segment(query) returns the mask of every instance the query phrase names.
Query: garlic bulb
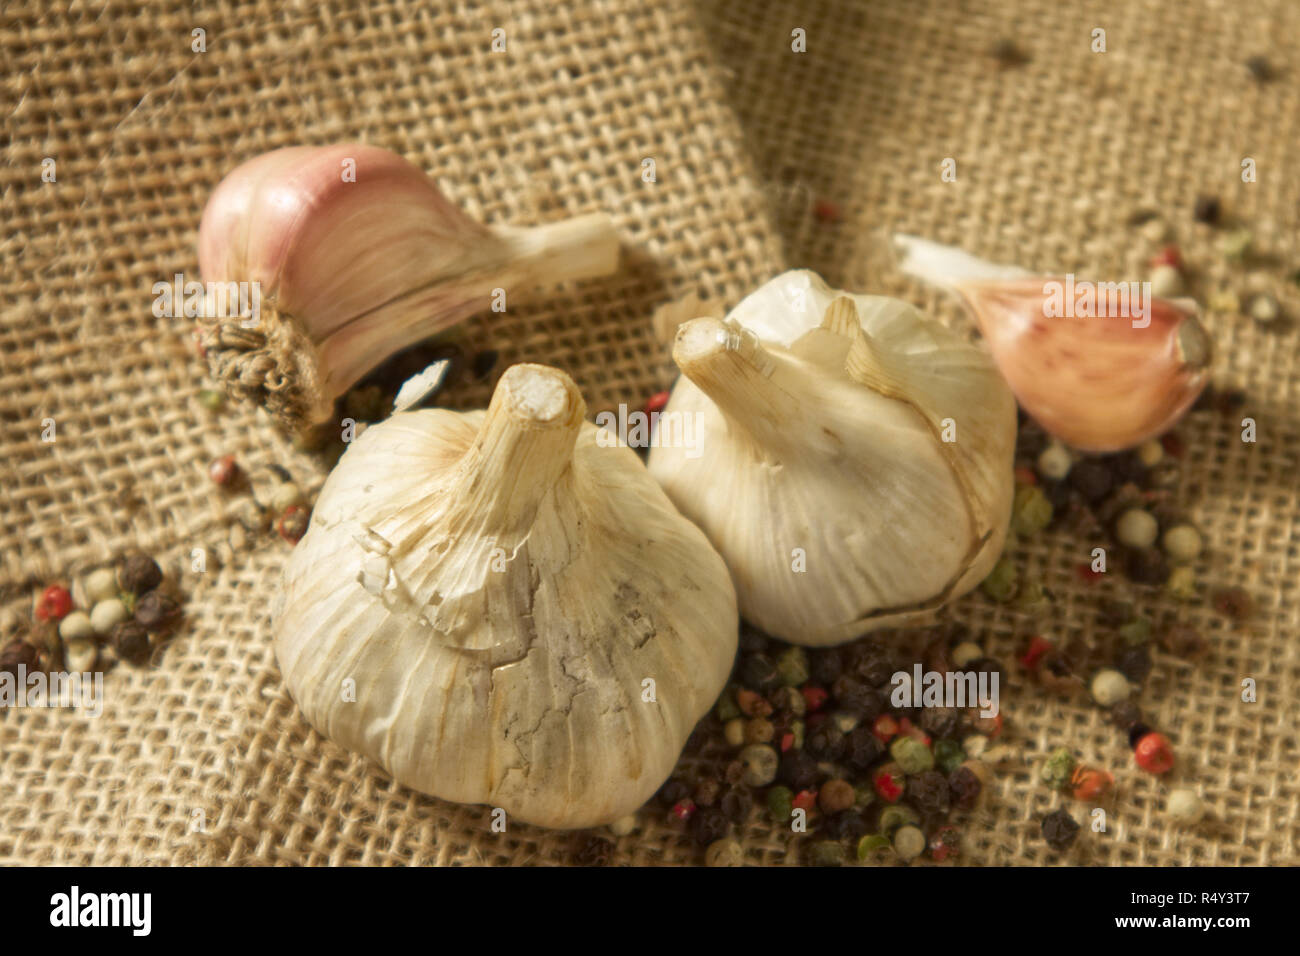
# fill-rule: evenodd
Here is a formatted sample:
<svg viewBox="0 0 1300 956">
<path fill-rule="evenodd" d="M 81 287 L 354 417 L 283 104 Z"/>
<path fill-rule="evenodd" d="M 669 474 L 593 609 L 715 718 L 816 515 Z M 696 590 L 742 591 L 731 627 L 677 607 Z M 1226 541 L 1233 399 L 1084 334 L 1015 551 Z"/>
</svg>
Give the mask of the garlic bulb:
<svg viewBox="0 0 1300 956">
<path fill-rule="evenodd" d="M 1065 277 L 1035 276 L 1022 269 L 985 262 L 956 249 L 909 236 L 897 236 L 901 270 L 959 295 L 973 314 L 996 364 L 1025 410 L 1049 432 L 1079 450 L 1109 452 L 1131 448 L 1168 430 L 1190 408 L 1208 382 L 1212 355 L 1211 340 L 1198 319 L 1196 303 L 1185 299 L 1169 300 L 1151 296 L 1150 283 L 1097 283 Z"/>
<path fill-rule="evenodd" d="M 389 151 L 360 144 L 278 149 L 245 162 L 220 182 L 205 209 L 199 231 L 199 263 L 209 294 L 202 318 L 203 344 L 213 375 L 235 396 L 256 401 L 291 430 L 328 419 L 334 399 L 393 353 L 491 306 L 496 288 L 510 295 L 535 285 L 608 275 L 618 266 L 619 240 L 607 215 L 595 214 L 529 229 L 490 228 L 474 221 L 449 202 L 421 169 Z M 243 283 L 244 298 L 257 303 L 253 316 L 228 308 L 230 283 Z"/>
<path fill-rule="evenodd" d="M 920 623 L 947 601 L 975 586 L 997 560 L 1006 531 L 1013 491 L 1012 463 L 1016 426 L 1015 401 L 984 354 L 899 300 L 840 293 L 806 270 L 781 274 L 748 297 L 723 321 L 698 318 L 679 327 L 673 355 L 683 373 L 661 417 L 648 468 L 685 515 L 701 526 L 731 568 L 743 617 L 770 633 L 794 643 L 819 646 L 842 642 L 875 628 Z M 689 419 L 695 426 L 694 448 L 672 439 Z"/>
<path fill-rule="evenodd" d="M 513 819 L 559 829 L 609 824 L 641 807 L 670 773 L 689 733 L 721 692 L 733 663 L 738 627 L 735 595 L 725 565 L 700 531 L 677 512 L 632 452 L 583 419 L 586 406 L 569 376 L 544 366 L 515 365 L 502 376 L 487 412 L 458 413 L 439 409 L 400 413 L 366 431 L 345 454 L 321 491 L 309 530 L 287 564 L 274 630 L 274 647 L 289 690 L 311 724 L 335 742 L 373 758 L 406 786 L 449 800 L 501 807 Z"/>
</svg>

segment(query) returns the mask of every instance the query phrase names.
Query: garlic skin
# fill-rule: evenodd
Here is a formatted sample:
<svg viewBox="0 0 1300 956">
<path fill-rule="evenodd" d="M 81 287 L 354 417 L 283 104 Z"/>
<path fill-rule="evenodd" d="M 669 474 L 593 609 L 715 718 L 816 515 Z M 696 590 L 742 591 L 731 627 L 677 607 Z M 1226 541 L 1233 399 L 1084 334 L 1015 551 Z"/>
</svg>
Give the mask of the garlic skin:
<svg viewBox="0 0 1300 956">
<path fill-rule="evenodd" d="M 781 274 L 742 301 L 724 321 L 706 318 L 687 322 L 678 329 L 673 357 L 683 372 L 663 413 L 695 417 L 698 449 L 682 448 L 662 434 L 650 453 L 649 470 L 685 515 L 700 525 L 728 563 L 744 618 L 769 633 L 793 643 L 819 647 L 841 643 L 874 629 L 924 623 L 942 604 L 976 586 L 999 557 L 1011 513 L 1016 418 L 1014 399 L 984 354 L 903 302 L 883 297 L 840 293 L 806 270 Z"/>
<path fill-rule="evenodd" d="M 286 566 L 273 642 L 286 684 L 310 723 L 325 736 L 382 764 L 400 783 L 447 800 L 503 808 L 511 819 L 554 828 L 590 827 L 614 822 L 644 805 L 670 773 L 690 732 L 720 694 L 732 667 L 738 635 L 736 597 L 726 568 L 701 531 L 679 514 L 630 449 L 598 444 L 599 429 L 583 420 L 586 405 L 568 375 L 541 365 L 516 365 L 503 374 L 487 411 L 460 413 L 439 409 L 400 413 L 368 429 L 344 455 L 320 493 L 310 527 Z M 354 687 L 355 701 L 344 701 L 345 687 Z"/>
<path fill-rule="evenodd" d="M 288 147 L 257 156 L 236 168 L 216 187 L 204 211 L 199 231 L 199 267 L 205 283 L 258 283 L 260 306 L 257 316 L 223 314 L 210 294 L 201 320 L 202 342 L 212 373 L 231 395 L 259 403 L 288 429 L 295 430 L 329 419 L 334 399 L 390 355 L 490 307 L 494 288 L 504 288 L 508 297 L 533 286 L 608 275 L 617 269 L 620 243 L 608 216 L 595 214 L 528 229 L 488 228 L 454 206 L 420 168 L 390 151 L 357 143 L 324 147 Z"/>
<path fill-rule="evenodd" d="M 1209 380 L 1213 343 L 1198 318 L 1193 300 L 1150 298 L 1147 314 L 1139 314 L 1128 295 L 1129 308 L 1121 315 L 1056 315 L 1058 300 L 1073 312 L 1074 290 L 1092 289 L 1094 299 L 1130 283 L 1094 284 L 1067 277 L 1035 276 L 1023 269 L 984 262 L 959 250 L 909 236 L 896 236 L 902 271 L 959 295 L 975 319 L 992 357 L 1025 411 L 1053 435 L 1080 451 L 1111 452 L 1132 448 L 1169 430 L 1191 407 Z"/>
</svg>

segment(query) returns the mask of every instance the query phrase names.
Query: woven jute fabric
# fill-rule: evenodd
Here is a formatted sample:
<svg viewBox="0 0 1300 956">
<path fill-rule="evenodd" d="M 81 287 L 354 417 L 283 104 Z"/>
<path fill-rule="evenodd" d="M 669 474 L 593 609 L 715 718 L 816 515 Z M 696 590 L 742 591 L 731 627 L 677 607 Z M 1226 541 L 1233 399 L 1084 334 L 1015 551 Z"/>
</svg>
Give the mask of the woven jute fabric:
<svg viewBox="0 0 1300 956">
<path fill-rule="evenodd" d="M 606 208 L 629 248 L 618 276 L 534 296 L 466 323 L 465 347 L 562 366 L 576 377 L 593 412 L 666 388 L 674 372 L 650 321 L 656 307 L 692 292 L 728 305 L 787 265 L 814 268 L 838 286 L 907 297 L 954 324 L 966 321 L 950 303 L 896 275 L 881 236 L 906 230 L 1031 268 L 1133 278 L 1152 250 L 1128 219 L 1148 208 L 1168 218 L 1201 293 L 1247 280 L 1218 253 L 1216 232 L 1190 218 L 1197 194 L 1219 194 L 1268 255 L 1259 272 L 1293 316 L 1300 304 L 1281 276 L 1295 267 L 1300 184 L 1291 153 L 1300 133 L 1300 9 L 1283 0 L 1239 6 L 1115 2 L 1073 11 L 1051 1 L 710 4 L 605 0 L 572 10 L 526 3 L 220 5 L 7 6 L 0 14 L 4 273 L 0 312 L 0 623 L 6 636 L 23 628 L 40 587 L 103 565 L 127 546 L 159 554 L 186 591 L 186 623 L 150 669 L 109 672 L 102 717 L 37 708 L 0 714 L 0 862 L 120 864 L 542 864 L 571 862 L 574 837 L 516 825 L 494 834 L 486 808 L 457 807 L 412 792 L 310 730 L 287 695 L 271 652 L 267 609 L 288 547 L 272 534 L 232 548 L 233 500 L 212 494 L 206 464 L 232 453 L 252 472 L 278 463 L 314 492 L 326 469 L 246 408 L 207 414 L 195 398 L 205 376 L 186 321 L 152 316 L 153 283 L 196 273 L 195 230 L 207 193 L 237 162 L 276 146 L 362 139 L 418 162 L 468 211 L 488 222 L 537 223 Z M 1202 629 L 1213 651 L 1196 669 L 1161 655 L 1141 697 L 1149 722 L 1172 735 L 1180 761 L 1170 780 L 1145 776 L 1097 707 L 1048 695 L 1013 666 L 1002 698 L 1013 755 L 984 810 L 965 822 L 965 863 L 1271 864 L 1296 862 L 1300 593 L 1297 332 L 1223 314 L 1206 319 L 1220 349 L 1215 384 L 1246 391 L 1240 414 L 1193 413 L 1179 430 L 1187 448 L 1179 499 L 1209 542 L 1196 570 L 1203 584 L 1247 587 L 1259 611 L 1236 630 L 1204 598 L 1182 605 L 1115 575 L 1087 584 L 1074 571 L 1106 537 L 1061 527 L 1014 548 L 1013 557 L 1053 592 L 1050 609 L 1023 613 L 972 594 L 950 609 L 989 651 L 1010 664 L 1030 634 L 1090 641 L 1101 595 L 1131 599 L 1161 626 L 1176 620 Z M 1041 754 L 1063 744 L 1117 775 L 1106 827 L 1063 858 L 1046 851 L 1038 821 L 1061 800 L 1034 778 Z M 702 854 L 660 810 L 644 810 L 635 833 L 614 839 L 616 864 L 696 863 Z M 768 824 L 757 810 L 739 833 L 751 863 L 798 862 L 804 838 Z M 1168 827 L 1162 807 L 1171 786 L 1190 786 L 1205 796 L 1211 819 L 1192 831 Z M 460 408 L 485 405 L 492 381 L 461 383 L 445 399 Z M 1267 55 L 1278 76 L 1260 85 L 1242 65 L 1253 54 Z M 999 40 L 1013 41 L 1029 60 L 1005 66 L 989 52 Z M 1258 443 L 1239 440 L 1244 416 L 1257 420 Z M 1258 182 L 1240 181 L 1244 157 L 1256 160 Z M 1241 701 L 1242 679 L 1257 682 L 1258 702 Z M 505 30 L 506 53 L 492 53 L 492 30 Z M 1097 28 L 1106 30 L 1106 53 L 1089 49 Z M 643 159 L 655 159 L 656 182 L 642 181 Z M 805 30 L 807 52 L 791 50 L 794 29 Z M 207 555 L 207 571 L 191 571 L 195 548 Z M 43 160 L 54 160 L 56 182 L 42 182 Z M 957 181 L 939 176 L 951 157 Z"/>
</svg>

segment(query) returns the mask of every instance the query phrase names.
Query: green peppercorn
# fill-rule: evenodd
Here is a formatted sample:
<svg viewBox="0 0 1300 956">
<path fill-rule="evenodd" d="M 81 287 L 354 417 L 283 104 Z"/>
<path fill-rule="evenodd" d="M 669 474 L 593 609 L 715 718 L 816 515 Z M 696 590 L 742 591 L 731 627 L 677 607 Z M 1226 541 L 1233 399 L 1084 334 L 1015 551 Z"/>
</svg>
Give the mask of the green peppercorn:
<svg viewBox="0 0 1300 956">
<path fill-rule="evenodd" d="M 934 753 L 921 741 L 909 736 L 899 736 L 894 739 L 889 748 L 890 756 L 899 766 L 905 774 L 917 774 L 932 769 L 934 765 Z"/>
<path fill-rule="evenodd" d="M 766 802 L 768 810 L 775 823 L 784 826 L 790 824 L 793 807 L 794 792 L 789 788 L 781 785 L 770 787 L 766 794 Z"/>
<path fill-rule="evenodd" d="M 871 806 L 877 798 L 874 790 L 871 786 L 865 785 L 855 786 L 855 796 L 854 809 L 861 811 Z"/>
<path fill-rule="evenodd" d="M 896 829 L 907 824 L 915 824 L 920 822 L 920 817 L 912 808 L 904 804 L 895 804 L 884 807 L 881 811 L 878 824 L 879 832 L 890 838 Z"/>
<path fill-rule="evenodd" d="M 1011 524 L 1016 533 L 1022 536 L 1029 537 L 1037 534 L 1049 525 L 1053 516 L 1053 506 L 1039 485 L 1021 485 L 1016 491 L 1013 499 Z"/>
<path fill-rule="evenodd" d="M 790 732 L 792 736 L 792 748 L 798 750 L 802 750 L 805 744 L 805 722 L 801 720 L 792 720 L 790 727 Z"/>
<path fill-rule="evenodd" d="M 1018 588 L 1018 569 L 1012 560 L 1007 557 L 1001 557 L 989 574 L 981 583 L 981 590 L 990 598 L 1000 603 L 1004 603 L 1011 600 L 1015 595 Z"/>
<path fill-rule="evenodd" d="M 791 646 L 781 653 L 776 660 L 776 667 L 778 678 L 781 684 L 787 687 L 797 687 L 807 682 L 810 675 L 808 657 L 803 647 Z"/>
<path fill-rule="evenodd" d="M 1040 770 L 1040 779 L 1049 786 L 1055 789 L 1062 790 L 1068 786 L 1077 763 L 1075 755 L 1067 747 L 1058 747 L 1049 754 Z"/>
<path fill-rule="evenodd" d="M 755 744 L 764 744 L 772 741 L 774 734 L 774 727 L 773 722 L 765 718 L 755 718 L 746 722 L 744 730 L 744 739 L 746 743 Z"/>
<path fill-rule="evenodd" d="M 936 766 L 945 774 L 950 774 L 965 761 L 966 756 L 961 744 L 954 740 L 945 738 L 935 741 L 933 748 Z"/>
<path fill-rule="evenodd" d="M 859 841 L 857 849 L 857 858 L 861 861 L 865 861 L 885 850 L 889 849 L 892 844 L 888 838 L 879 834 L 870 834 L 865 836 Z"/>
<path fill-rule="evenodd" d="M 1152 628 L 1150 620 L 1145 618 L 1138 618 L 1119 628 L 1119 633 L 1124 642 L 1131 646 L 1141 645 L 1149 641 L 1152 634 Z"/>
<path fill-rule="evenodd" d="M 809 851 L 809 862 L 816 866 L 830 866 L 837 867 L 842 865 L 846 862 L 847 854 L 843 845 L 835 841 L 819 841 L 812 844 Z"/>
<path fill-rule="evenodd" d="M 718 719 L 724 723 L 741 716 L 741 712 L 735 700 L 735 685 L 728 685 L 719 698 L 715 707 L 715 713 Z"/>
<path fill-rule="evenodd" d="M 202 407 L 209 411 L 218 411 L 224 406 L 224 395 L 220 391 L 209 389 L 203 389 L 198 392 L 197 397 L 199 402 Z"/>
<path fill-rule="evenodd" d="M 1224 236 L 1220 243 L 1220 249 L 1225 258 L 1233 262 L 1243 262 L 1249 255 L 1254 241 L 1253 234 L 1250 230 L 1241 229 L 1231 232 Z"/>
</svg>

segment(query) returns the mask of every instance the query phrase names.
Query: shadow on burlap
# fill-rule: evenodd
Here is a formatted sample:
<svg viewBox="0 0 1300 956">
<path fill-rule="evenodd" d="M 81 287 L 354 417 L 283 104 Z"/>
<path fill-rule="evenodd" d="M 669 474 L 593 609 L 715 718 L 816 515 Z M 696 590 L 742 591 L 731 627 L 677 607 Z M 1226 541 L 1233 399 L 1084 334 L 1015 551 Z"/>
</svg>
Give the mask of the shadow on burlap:
<svg viewBox="0 0 1300 956">
<path fill-rule="evenodd" d="M 1230 198 L 1272 251 L 1293 264 L 1298 186 L 1286 149 L 1298 139 L 1297 17 L 1281 2 L 1246 13 L 1194 13 L 1149 3 L 1117 5 L 1093 24 L 1044 0 L 1003 5 L 823 4 L 797 24 L 773 1 L 730 9 L 608 0 L 571 15 L 534 0 L 437 13 L 402 4 L 273 7 L 259 2 L 192 17 L 181 6 L 113 4 L 103 16 L 13 5 L 0 14 L 4 51 L 4 292 L 0 300 L 0 597 L 5 635 L 21 626 L 42 583 L 93 569 L 132 544 L 164 556 L 189 592 L 187 623 L 153 669 L 110 672 L 102 718 L 32 710 L 0 715 L 0 861 L 75 863 L 565 863 L 573 838 L 521 826 L 492 835 L 486 809 L 457 807 L 413 793 L 309 730 L 284 691 L 271 651 L 266 607 L 288 547 L 271 535 L 238 552 L 227 542 L 234 508 L 211 494 L 206 463 L 232 452 L 251 470 L 278 462 L 313 492 L 325 471 L 247 409 L 208 415 L 194 397 L 204 382 L 185 321 L 152 317 L 152 283 L 195 272 L 194 233 L 207 192 L 237 162 L 277 145 L 358 139 L 395 149 L 430 171 L 454 199 L 488 222 L 535 223 L 604 207 L 639 253 L 615 279 L 569 287 L 466 325 L 466 348 L 499 348 L 502 367 L 525 358 L 566 367 L 581 384 L 593 412 L 667 386 L 673 371 L 648 322 L 654 308 L 691 290 L 730 303 L 788 263 L 819 269 L 834 283 L 906 296 L 960 322 L 951 306 L 896 278 L 881 251 L 880 229 L 906 229 L 1030 266 L 1111 275 L 1146 257 L 1140 239 L 1123 225 L 1136 205 L 1168 209 L 1186 256 L 1209 280 L 1226 279 L 1210 233 L 1187 214 L 1198 191 Z M 1050 699 L 1015 672 L 1003 699 L 1017 756 L 986 811 L 967 824 L 967 863 L 1049 862 L 1036 822 L 1056 799 L 1031 777 L 1038 754 L 1062 743 L 1116 772 L 1121 791 L 1106 834 L 1094 834 L 1073 859 L 1121 863 L 1294 863 L 1298 751 L 1295 726 L 1298 602 L 1296 332 L 1270 335 L 1225 315 L 1209 321 L 1224 349 L 1219 383 L 1246 388 L 1261 441 L 1244 447 L 1233 421 L 1199 412 L 1184 427 L 1189 466 L 1180 494 L 1211 542 L 1197 570 L 1204 581 L 1247 585 L 1261 607 L 1254 624 L 1235 634 L 1202 601 L 1184 609 L 1138 588 L 1131 595 L 1157 619 L 1178 618 L 1205 629 L 1216 650 L 1195 672 L 1161 658 L 1142 700 L 1179 747 L 1178 783 L 1200 788 L 1217 820 L 1190 834 L 1167 829 L 1160 816 L 1168 783 L 1137 774 L 1122 742 L 1093 707 Z M 1057 595 L 1051 612 L 1031 618 L 969 596 L 952 611 L 1008 662 L 1029 633 L 1084 637 L 1094 630 L 1097 595 L 1129 590 L 1119 579 L 1084 588 L 1072 568 L 1095 543 L 1055 532 L 1017 552 Z M 642 812 L 639 832 L 617 840 L 616 863 L 698 862 L 700 851 L 655 811 Z M 753 862 L 796 861 L 800 840 L 754 812 L 742 836 Z M 1033 59 L 1018 71 L 998 71 L 986 51 L 1003 34 L 1020 41 Z M 1262 50 L 1291 71 L 1257 89 L 1239 63 Z M 459 386 L 448 399 L 460 408 L 486 404 L 492 382 Z M 1106 60 L 1085 53 L 1093 25 L 1109 29 Z M 1260 183 L 1239 185 L 1238 153 L 1258 159 Z M 797 60 L 788 50 L 791 27 L 807 28 L 810 51 Z M 811 215 L 816 198 L 839 204 L 838 224 Z M 1259 681 L 1260 704 L 1238 702 L 1243 676 Z M 508 55 L 488 52 L 492 28 L 507 30 Z M 956 157 L 958 183 L 939 183 L 938 163 Z M 194 547 L 209 553 L 207 573 L 188 572 Z M 39 181 L 44 157 L 57 159 L 57 185 Z M 641 158 L 655 157 L 658 183 L 641 182 Z M 207 53 L 190 52 L 193 28 L 207 30 Z M 45 417 L 57 420 L 57 442 L 40 441 Z"/>
</svg>

